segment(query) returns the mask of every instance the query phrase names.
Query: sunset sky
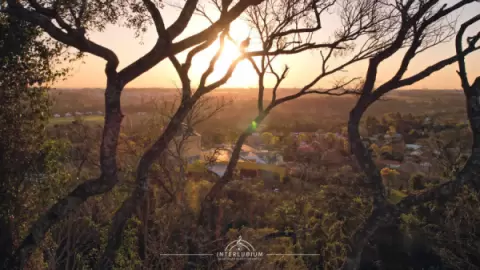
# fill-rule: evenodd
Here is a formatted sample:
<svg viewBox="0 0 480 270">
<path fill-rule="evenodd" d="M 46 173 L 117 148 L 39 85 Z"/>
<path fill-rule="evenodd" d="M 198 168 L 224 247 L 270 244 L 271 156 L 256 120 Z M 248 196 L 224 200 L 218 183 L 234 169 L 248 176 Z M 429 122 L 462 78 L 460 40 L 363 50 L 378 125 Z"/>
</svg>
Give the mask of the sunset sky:
<svg viewBox="0 0 480 270">
<path fill-rule="evenodd" d="M 154 45 L 156 38 L 156 31 L 152 28 L 140 38 L 135 38 L 133 30 L 112 26 L 108 26 L 103 33 L 92 33 L 90 36 L 92 40 L 113 50 L 119 56 L 120 62 L 119 70 L 147 52 Z M 311 81 L 319 72 L 321 58 L 318 52 L 307 52 L 294 56 L 282 57 L 277 64 L 278 68 L 288 63 L 290 70 L 287 78 L 284 82 L 283 87 L 301 87 Z M 84 58 L 84 63 L 74 63 L 72 72 L 67 79 L 56 84 L 60 88 L 75 88 L 104 87 L 106 80 L 104 72 L 104 60 L 90 55 Z M 127 87 L 158 87 L 173 88 L 179 85 L 179 79 L 172 65 L 167 59 L 154 68 L 127 85 Z M 430 88 L 435 89 L 459 89 L 459 80 L 456 72 L 457 66 L 454 64 L 411 87 L 418 89 Z M 437 61 L 455 54 L 455 48 L 452 42 L 439 46 L 419 56 L 411 64 L 407 74 L 417 71 Z M 255 87 L 257 83 L 257 78 L 249 62 L 241 62 L 234 74 L 225 87 Z M 197 84 L 201 74 L 206 68 L 209 58 L 216 49 L 212 48 L 196 58 L 190 73 L 193 85 Z M 236 56 L 236 47 L 228 44 L 224 55 L 220 61 L 212 78 L 217 78 L 221 76 L 231 60 Z M 195 16 L 184 33 L 177 39 L 199 32 L 209 25 L 207 20 L 199 16 Z M 472 77 L 480 75 L 480 65 L 474 63 L 480 63 L 480 51 L 467 57 L 468 76 Z M 381 66 L 379 76 L 380 83 L 394 72 L 400 58 L 398 55 Z M 239 41 L 243 40 L 250 32 L 247 24 L 241 21 L 236 21 L 231 29 L 232 36 Z M 365 76 L 366 61 L 351 67 L 345 73 L 341 73 L 342 77 L 352 77 Z M 480 3 L 474 3 L 460 12 L 460 23 L 480 12 Z M 168 6 L 161 10 L 167 25 L 175 19 L 180 9 Z M 328 38 L 330 31 L 335 28 L 337 22 L 324 20 L 322 25 L 328 25 L 316 35 L 320 37 Z M 331 77 L 319 83 L 318 87 L 329 87 L 337 77 Z M 472 27 L 468 33 L 480 32 L 480 24 Z M 253 35 L 252 42 L 253 48 L 258 43 Z M 178 57 L 183 60 L 182 54 Z M 271 84 L 272 80 L 266 81 Z"/>
</svg>

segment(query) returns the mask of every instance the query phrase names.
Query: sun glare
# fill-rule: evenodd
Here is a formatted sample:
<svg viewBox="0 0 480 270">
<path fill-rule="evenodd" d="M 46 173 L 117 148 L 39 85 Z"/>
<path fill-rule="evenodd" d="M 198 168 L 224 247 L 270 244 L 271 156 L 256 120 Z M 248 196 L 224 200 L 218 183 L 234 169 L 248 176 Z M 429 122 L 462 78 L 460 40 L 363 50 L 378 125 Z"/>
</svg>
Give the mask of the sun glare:
<svg viewBox="0 0 480 270">
<path fill-rule="evenodd" d="M 230 33 L 231 37 L 235 40 L 235 44 L 226 38 L 224 48 L 222 53 L 215 66 L 215 68 L 208 80 L 208 82 L 216 81 L 222 78 L 227 72 L 231 65 L 241 54 L 236 44 L 240 44 L 244 40 L 249 36 L 254 40 L 253 34 L 245 23 L 240 22 L 236 22 L 231 25 Z M 249 87 L 256 84 L 257 76 L 250 62 L 244 60 L 237 65 L 231 77 L 223 87 Z M 192 68 L 196 76 L 200 76 L 207 68 L 210 61 L 219 48 L 220 44 L 218 39 L 210 48 L 206 50 L 204 54 L 197 56 L 202 64 Z M 250 50 L 255 49 L 255 45 L 253 41 Z"/>
</svg>

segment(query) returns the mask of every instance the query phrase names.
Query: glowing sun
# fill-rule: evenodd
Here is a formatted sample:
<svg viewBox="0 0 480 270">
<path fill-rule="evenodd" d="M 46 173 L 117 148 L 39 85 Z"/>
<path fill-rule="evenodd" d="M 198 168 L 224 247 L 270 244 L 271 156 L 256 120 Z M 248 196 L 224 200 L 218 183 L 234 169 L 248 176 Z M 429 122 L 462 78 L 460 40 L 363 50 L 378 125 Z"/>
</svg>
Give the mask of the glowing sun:
<svg viewBox="0 0 480 270">
<path fill-rule="evenodd" d="M 231 25 L 230 34 L 235 43 L 227 38 L 226 37 L 223 50 L 218 60 L 212 73 L 207 81 L 209 83 L 219 80 L 226 74 L 231 65 L 241 54 L 239 48 L 236 44 L 239 44 L 248 37 L 252 37 L 253 35 L 247 25 L 241 22 L 236 22 Z M 232 75 L 226 84 L 221 87 L 249 87 L 256 84 L 257 80 L 257 76 L 251 64 L 248 60 L 242 60 L 236 67 Z M 220 46 L 220 41 L 216 40 L 210 47 L 196 57 L 197 61 L 194 60 L 194 66 L 192 66 L 196 76 L 200 77 L 207 68 L 214 54 L 216 53 Z M 255 50 L 255 43 L 251 42 L 248 50 Z M 252 40 L 256 40 L 253 37 Z"/>
</svg>

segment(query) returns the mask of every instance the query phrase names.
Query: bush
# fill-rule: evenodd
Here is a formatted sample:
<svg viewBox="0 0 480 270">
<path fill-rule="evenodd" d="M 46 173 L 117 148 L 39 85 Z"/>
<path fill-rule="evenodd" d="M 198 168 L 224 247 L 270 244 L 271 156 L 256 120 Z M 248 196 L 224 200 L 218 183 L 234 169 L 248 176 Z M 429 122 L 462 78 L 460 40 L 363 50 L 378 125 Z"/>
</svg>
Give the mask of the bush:
<svg viewBox="0 0 480 270">
<path fill-rule="evenodd" d="M 409 182 L 409 186 L 411 190 L 421 190 L 425 188 L 424 181 L 425 177 L 423 174 L 419 173 L 418 173 L 411 176 Z"/>
</svg>

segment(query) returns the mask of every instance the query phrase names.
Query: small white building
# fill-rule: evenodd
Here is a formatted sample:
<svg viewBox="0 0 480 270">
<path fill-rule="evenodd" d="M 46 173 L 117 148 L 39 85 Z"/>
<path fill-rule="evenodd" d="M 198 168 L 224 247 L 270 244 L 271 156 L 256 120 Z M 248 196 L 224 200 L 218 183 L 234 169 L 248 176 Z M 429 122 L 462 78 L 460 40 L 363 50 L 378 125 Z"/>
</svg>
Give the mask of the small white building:
<svg viewBox="0 0 480 270">
<path fill-rule="evenodd" d="M 423 155 L 423 152 L 419 150 L 415 150 L 417 151 L 414 151 L 410 154 L 413 156 L 415 156 L 419 157 Z"/>
<path fill-rule="evenodd" d="M 423 124 L 428 125 L 426 124 L 431 124 L 432 120 L 430 117 L 426 117 L 423 122 Z"/>
<path fill-rule="evenodd" d="M 60 118 L 61 117 L 60 114 L 54 114 L 54 116 L 53 114 L 54 118 Z"/>
<path fill-rule="evenodd" d="M 103 115 L 103 112 L 99 111 L 97 111 L 97 115 Z"/>
<path fill-rule="evenodd" d="M 81 116 L 84 114 L 80 112 L 75 112 L 75 115 L 77 116 Z"/>
<path fill-rule="evenodd" d="M 419 165 L 424 168 L 428 168 L 432 167 L 432 164 L 428 162 L 424 162 Z"/>
<path fill-rule="evenodd" d="M 72 114 L 71 113 L 67 113 L 66 112 L 65 117 L 72 117 Z"/>
<path fill-rule="evenodd" d="M 253 162 L 261 164 L 266 164 L 266 162 L 262 159 L 252 152 L 248 152 L 247 154 L 242 156 L 243 159 Z"/>
<path fill-rule="evenodd" d="M 417 144 L 405 144 L 406 149 L 414 151 L 419 150 L 421 147 L 422 149 L 422 146 Z"/>
<path fill-rule="evenodd" d="M 388 164 L 387 167 L 389 167 L 391 169 L 399 169 L 401 166 L 401 164 Z"/>
<path fill-rule="evenodd" d="M 92 115 L 94 113 L 90 112 L 86 112 L 86 115 Z"/>
</svg>

